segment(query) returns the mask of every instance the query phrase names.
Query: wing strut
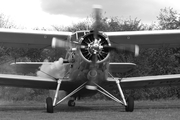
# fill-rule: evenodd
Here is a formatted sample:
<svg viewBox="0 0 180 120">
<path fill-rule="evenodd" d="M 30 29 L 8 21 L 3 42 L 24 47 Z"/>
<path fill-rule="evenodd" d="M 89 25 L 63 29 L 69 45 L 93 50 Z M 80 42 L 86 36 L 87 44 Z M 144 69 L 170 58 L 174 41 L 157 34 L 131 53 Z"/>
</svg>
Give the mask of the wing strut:
<svg viewBox="0 0 180 120">
<path fill-rule="evenodd" d="M 122 89 L 120 85 L 120 80 L 116 79 L 116 83 L 118 87 L 121 97 L 125 106 L 127 106 L 127 104 L 123 93 Z"/>
<path fill-rule="evenodd" d="M 53 113 L 54 112 L 53 108 L 62 102 L 76 93 L 84 88 L 86 83 L 88 82 L 85 82 L 73 91 L 63 98 L 57 102 L 58 93 L 59 91 L 62 80 L 63 79 L 59 79 L 57 82 L 57 86 L 54 98 L 53 102 L 52 103 L 52 99 L 53 98 L 49 97 L 46 99 L 47 111 L 49 113 Z"/>
<path fill-rule="evenodd" d="M 73 95 L 85 87 L 85 84 L 88 82 L 85 82 L 77 88 L 66 96 L 54 105 L 54 107 L 61 103 L 62 102 L 66 99 Z M 56 92 L 58 92 L 57 90 Z"/>
<path fill-rule="evenodd" d="M 120 100 L 114 96 L 110 93 L 100 86 L 98 84 L 94 83 L 98 88 L 97 91 L 105 95 L 115 101 L 121 104 L 126 106 L 127 105 L 126 102 L 124 103 Z"/>
<path fill-rule="evenodd" d="M 96 90 L 101 93 L 105 95 L 115 101 L 125 106 L 125 110 L 128 112 L 132 112 L 134 109 L 134 101 L 132 97 L 128 97 L 126 101 L 125 98 L 125 97 L 121 87 L 120 84 L 121 81 L 120 80 L 115 78 L 112 76 L 117 85 L 120 95 L 122 99 L 122 100 L 119 99 L 114 96 L 106 90 L 97 84 L 98 83 L 93 82 L 93 84 L 98 88 Z"/>
<path fill-rule="evenodd" d="M 118 89 L 120 93 L 122 99 L 125 106 L 127 106 L 127 103 L 124 96 L 122 89 L 120 85 L 120 82 L 121 80 L 114 78 L 112 74 L 110 72 L 109 75 L 114 79 L 115 79 Z"/>
</svg>

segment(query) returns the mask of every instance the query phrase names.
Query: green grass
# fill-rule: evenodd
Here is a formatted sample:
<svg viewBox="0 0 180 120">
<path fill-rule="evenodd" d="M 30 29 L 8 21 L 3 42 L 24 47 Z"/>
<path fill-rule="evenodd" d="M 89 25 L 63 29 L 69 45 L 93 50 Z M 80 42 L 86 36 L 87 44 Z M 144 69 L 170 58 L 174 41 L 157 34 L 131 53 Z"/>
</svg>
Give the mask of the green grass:
<svg viewBox="0 0 180 120">
<path fill-rule="evenodd" d="M 55 110 L 53 114 L 46 113 L 46 111 L 44 107 L 44 103 L 32 102 L 18 102 L 14 103 L 12 102 L 8 103 L 4 102 L 4 104 L 1 104 L 0 108 L 0 112 L 1 120 L 11 119 L 14 120 L 30 120 L 34 119 L 39 120 L 50 120 L 48 119 L 55 120 L 108 120 L 132 120 L 130 119 L 137 120 L 171 120 L 176 120 L 180 119 L 180 100 L 169 100 L 147 101 L 136 101 L 135 104 L 135 108 L 134 112 L 125 112 L 124 107 L 112 101 L 105 101 L 103 100 L 95 101 L 89 100 L 91 101 L 79 101 L 76 103 L 76 107 L 73 108 L 67 107 L 66 103 L 64 103 L 55 108 Z"/>
</svg>

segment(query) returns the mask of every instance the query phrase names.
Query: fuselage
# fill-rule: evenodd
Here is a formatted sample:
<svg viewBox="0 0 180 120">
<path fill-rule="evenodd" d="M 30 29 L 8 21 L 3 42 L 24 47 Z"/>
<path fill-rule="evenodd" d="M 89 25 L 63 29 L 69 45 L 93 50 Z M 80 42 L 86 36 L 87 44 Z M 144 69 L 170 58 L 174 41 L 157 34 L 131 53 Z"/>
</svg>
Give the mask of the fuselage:
<svg viewBox="0 0 180 120">
<path fill-rule="evenodd" d="M 67 70 L 69 70 L 69 77 L 73 83 L 73 89 L 77 88 L 77 87 L 86 82 L 87 87 L 88 85 L 93 86 L 93 83 L 95 83 L 99 85 L 103 84 L 103 82 L 105 82 L 107 78 L 109 66 L 109 59 L 103 62 L 94 64 L 92 62 L 88 62 L 83 59 L 79 52 L 79 50 L 74 51 L 70 51 L 68 50 L 66 57 L 67 60 L 70 61 L 71 64 L 67 67 Z M 87 96 L 92 95 L 96 93 L 96 91 L 89 89 L 85 87 L 85 88 L 76 94 L 74 95 Z M 80 39 L 78 38 L 82 36 L 76 36 L 79 34 L 80 35 L 85 35 L 81 33 L 83 32 L 78 32 L 74 34 L 70 40 L 73 41 L 78 40 Z M 75 45 L 74 47 L 76 47 Z"/>
</svg>

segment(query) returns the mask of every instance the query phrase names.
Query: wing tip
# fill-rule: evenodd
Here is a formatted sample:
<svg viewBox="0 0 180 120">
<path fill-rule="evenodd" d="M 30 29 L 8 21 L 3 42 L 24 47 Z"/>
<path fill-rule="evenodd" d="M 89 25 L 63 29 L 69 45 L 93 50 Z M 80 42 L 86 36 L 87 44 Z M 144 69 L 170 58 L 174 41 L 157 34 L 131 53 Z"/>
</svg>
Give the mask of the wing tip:
<svg viewBox="0 0 180 120">
<path fill-rule="evenodd" d="M 137 57 L 139 54 L 139 46 L 137 45 L 135 45 L 135 56 Z"/>
<path fill-rule="evenodd" d="M 51 45 L 53 49 L 54 47 L 55 49 L 57 40 L 55 37 L 53 37 Z"/>
</svg>

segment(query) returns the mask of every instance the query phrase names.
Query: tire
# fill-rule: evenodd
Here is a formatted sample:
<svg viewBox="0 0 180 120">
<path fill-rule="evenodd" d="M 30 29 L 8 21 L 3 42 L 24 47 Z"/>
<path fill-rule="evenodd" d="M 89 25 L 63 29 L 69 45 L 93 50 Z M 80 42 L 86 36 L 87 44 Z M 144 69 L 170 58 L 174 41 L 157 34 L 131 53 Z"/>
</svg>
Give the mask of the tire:
<svg viewBox="0 0 180 120">
<path fill-rule="evenodd" d="M 68 103 L 69 108 L 70 107 L 74 107 L 75 105 L 75 101 L 73 100 L 69 100 Z"/>
<path fill-rule="evenodd" d="M 53 113 L 54 112 L 53 105 L 53 101 L 51 97 L 48 97 L 46 100 L 46 104 L 47 108 L 45 109 L 47 109 L 47 113 Z"/>
<path fill-rule="evenodd" d="M 126 101 L 127 102 L 127 106 L 125 106 L 126 113 L 127 112 L 133 112 L 134 108 L 134 101 L 133 97 L 128 97 Z"/>
</svg>

